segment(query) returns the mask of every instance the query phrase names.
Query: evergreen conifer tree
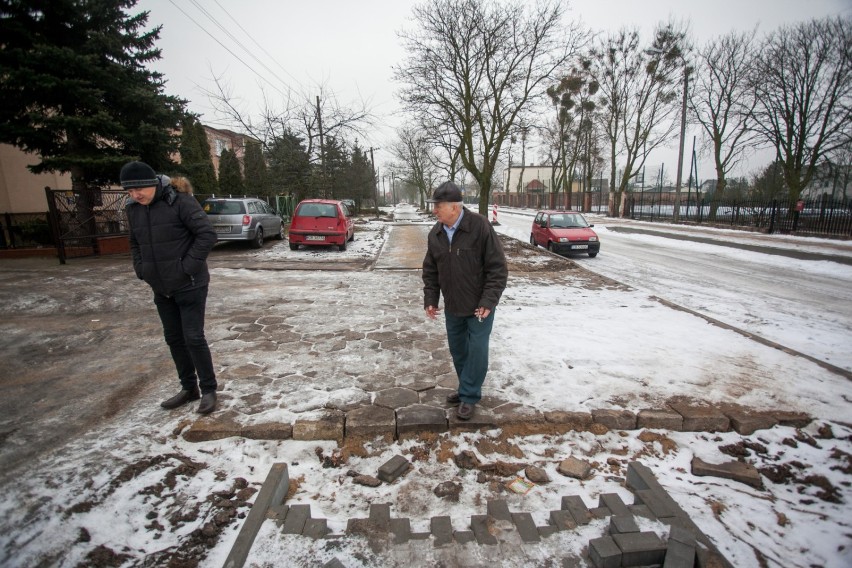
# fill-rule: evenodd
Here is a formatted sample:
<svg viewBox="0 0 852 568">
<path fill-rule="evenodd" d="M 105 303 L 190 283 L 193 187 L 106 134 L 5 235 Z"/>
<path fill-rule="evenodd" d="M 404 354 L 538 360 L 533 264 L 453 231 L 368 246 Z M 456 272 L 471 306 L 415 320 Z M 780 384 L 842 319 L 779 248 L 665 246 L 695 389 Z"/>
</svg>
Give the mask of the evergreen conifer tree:
<svg viewBox="0 0 852 568">
<path fill-rule="evenodd" d="M 246 189 L 251 193 L 263 195 L 268 195 L 271 193 L 267 185 L 267 166 L 262 151 L 260 143 L 252 141 L 247 141 L 245 150 L 244 165 L 245 174 L 244 176 Z"/>
<path fill-rule="evenodd" d="M 226 148 L 221 153 L 219 164 L 219 188 L 222 193 L 232 195 L 245 195 L 245 189 L 239 161 L 233 150 Z"/>
</svg>

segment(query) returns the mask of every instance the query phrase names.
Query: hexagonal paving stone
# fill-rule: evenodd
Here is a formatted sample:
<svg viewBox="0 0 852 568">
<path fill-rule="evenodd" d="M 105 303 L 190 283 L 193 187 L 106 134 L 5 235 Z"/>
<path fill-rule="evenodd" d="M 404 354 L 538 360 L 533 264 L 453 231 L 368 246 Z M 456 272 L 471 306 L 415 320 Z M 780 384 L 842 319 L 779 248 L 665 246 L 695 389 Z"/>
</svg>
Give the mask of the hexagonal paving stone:
<svg viewBox="0 0 852 568">
<path fill-rule="evenodd" d="M 374 402 L 375 406 L 384 406 L 395 410 L 407 406 L 414 404 L 419 402 L 419 396 L 417 392 L 413 390 L 405 388 L 395 387 L 378 392 Z"/>
<path fill-rule="evenodd" d="M 423 373 L 407 373 L 396 377 L 395 383 L 397 387 L 405 387 L 419 392 L 434 388 L 436 387 L 437 383 L 436 377 Z"/>
</svg>

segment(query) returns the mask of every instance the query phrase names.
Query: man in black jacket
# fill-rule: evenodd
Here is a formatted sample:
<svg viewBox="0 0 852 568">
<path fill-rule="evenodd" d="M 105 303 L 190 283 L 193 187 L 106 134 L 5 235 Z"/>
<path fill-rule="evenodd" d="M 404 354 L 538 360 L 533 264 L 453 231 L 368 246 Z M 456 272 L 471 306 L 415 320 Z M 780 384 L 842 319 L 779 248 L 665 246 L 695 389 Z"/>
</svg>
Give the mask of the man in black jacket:
<svg viewBox="0 0 852 568">
<path fill-rule="evenodd" d="M 438 221 L 428 234 L 427 251 L 423 262 L 424 306 L 428 318 L 435 319 L 438 312 L 439 296 L 443 295 L 448 344 L 459 381 L 458 391 L 446 397 L 449 403 L 458 405 L 457 418 L 468 421 L 473 415 L 474 407 L 481 398 L 481 390 L 488 368 L 489 341 L 494 319 L 494 312 L 507 283 L 508 269 L 501 242 L 485 217 L 464 209 L 461 192 L 453 182 L 446 182 L 435 190 L 432 199 L 426 200 L 434 205 L 434 212 Z"/>
<path fill-rule="evenodd" d="M 162 408 L 173 409 L 200 398 L 198 413 L 208 414 L 215 409 L 217 384 L 211 354 L 204 333 L 204 322 L 209 276 L 206 259 L 218 238 L 206 214 L 192 195 L 177 192 L 143 162 L 130 162 L 121 169 L 120 182 L 130 197 L 126 210 L 130 228 L 130 244 L 134 269 L 138 278 L 142 279 L 153 289 L 154 299 L 163 327 L 165 340 L 170 349 L 181 385 L 181 392 L 161 403 Z"/>
</svg>

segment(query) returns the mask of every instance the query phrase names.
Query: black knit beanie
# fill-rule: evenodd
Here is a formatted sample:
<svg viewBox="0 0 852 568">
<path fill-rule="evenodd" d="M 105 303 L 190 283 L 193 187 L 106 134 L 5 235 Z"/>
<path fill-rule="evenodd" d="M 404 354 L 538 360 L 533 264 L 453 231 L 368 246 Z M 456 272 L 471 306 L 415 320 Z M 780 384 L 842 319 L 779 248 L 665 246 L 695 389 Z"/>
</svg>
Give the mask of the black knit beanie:
<svg viewBox="0 0 852 568">
<path fill-rule="evenodd" d="M 154 187 L 158 186 L 158 180 L 155 172 L 148 164 L 138 161 L 133 161 L 124 165 L 120 174 L 120 179 L 121 185 L 125 190 L 130 189 L 139 188 Z"/>
</svg>

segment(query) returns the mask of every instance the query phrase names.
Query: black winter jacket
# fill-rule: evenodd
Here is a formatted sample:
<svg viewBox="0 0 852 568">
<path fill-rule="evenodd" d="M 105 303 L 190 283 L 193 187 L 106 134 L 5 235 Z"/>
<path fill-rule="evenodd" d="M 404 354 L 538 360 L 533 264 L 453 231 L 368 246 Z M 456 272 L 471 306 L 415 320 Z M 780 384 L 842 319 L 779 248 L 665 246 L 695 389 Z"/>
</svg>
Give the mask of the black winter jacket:
<svg viewBox="0 0 852 568">
<path fill-rule="evenodd" d="M 443 294 L 445 312 L 460 317 L 472 316 L 478 306 L 492 310 L 496 307 L 507 284 L 508 270 L 503 248 L 499 238 L 485 217 L 465 209 L 462 219 L 453 237 L 451 245 L 441 222 L 437 222 L 428 235 L 427 251 L 423 263 L 422 276 L 424 284 L 424 308 L 438 305 L 439 295 Z"/>
<path fill-rule="evenodd" d="M 206 261 L 208 254 L 217 241 L 217 235 L 207 216 L 196 199 L 192 195 L 176 192 L 170 185 L 157 187 L 154 199 L 147 207 L 131 200 L 125 208 L 130 226 L 130 245 L 134 269 L 138 277 L 148 283 L 154 291 L 169 296 L 178 291 L 188 290 L 209 284 L 209 274 Z"/>
</svg>

